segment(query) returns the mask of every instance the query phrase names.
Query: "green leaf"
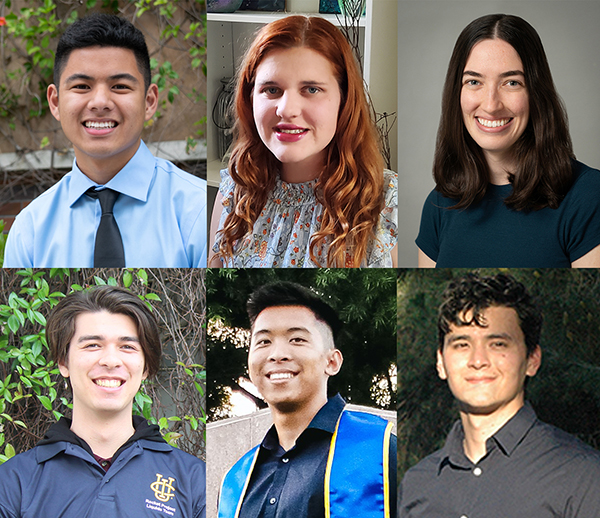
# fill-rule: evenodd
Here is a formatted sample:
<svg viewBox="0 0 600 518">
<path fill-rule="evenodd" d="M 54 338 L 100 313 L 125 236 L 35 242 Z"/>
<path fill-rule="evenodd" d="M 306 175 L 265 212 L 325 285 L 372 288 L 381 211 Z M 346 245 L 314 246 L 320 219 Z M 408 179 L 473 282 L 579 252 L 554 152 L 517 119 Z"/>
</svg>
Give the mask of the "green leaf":
<svg viewBox="0 0 600 518">
<path fill-rule="evenodd" d="M 20 327 L 19 321 L 17 317 L 13 315 L 11 315 L 8 320 L 8 325 L 9 329 L 14 333 L 12 334 L 16 334 Z"/>
<path fill-rule="evenodd" d="M 148 280 L 148 276 L 146 271 L 143 269 L 139 269 L 137 273 L 139 279 L 141 280 L 142 284 L 147 284 Z"/>
<path fill-rule="evenodd" d="M 153 293 L 149 293 L 145 295 L 146 300 L 147 299 L 157 301 L 161 301 L 160 297 L 157 294 Z"/>
<path fill-rule="evenodd" d="M 131 285 L 133 281 L 133 276 L 130 270 L 125 270 L 124 274 L 123 275 L 123 286 L 128 289 Z"/>
<path fill-rule="evenodd" d="M 111 286 L 118 286 L 117 280 L 113 277 L 111 275 L 108 280 L 108 285 Z"/>
<path fill-rule="evenodd" d="M 14 447 L 10 444 L 6 444 L 6 446 L 4 452 L 5 456 L 9 459 L 15 456 L 16 453 Z"/>
<path fill-rule="evenodd" d="M 94 276 L 94 280 L 97 286 L 102 286 L 106 285 L 106 281 L 105 281 L 101 278 L 97 276 Z"/>
<path fill-rule="evenodd" d="M 190 423 L 191 427 L 195 432 L 198 428 L 198 423 L 197 419 L 193 416 L 189 416 L 190 418 Z"/>
<path fill-rule="evenodd" d="M 52 404 L 49 398 L 45 396 L 37 396 L 40 401 L 45 408 L 50 411 L 52 411 Z"/>
<path fill-rule="evenodd" d="M 160 418 L 158 423 L 161 430 L 162 429 L 168 428 L 168 422 L 166 417 L 161 417 L 163 418 Z"/>
</svg>

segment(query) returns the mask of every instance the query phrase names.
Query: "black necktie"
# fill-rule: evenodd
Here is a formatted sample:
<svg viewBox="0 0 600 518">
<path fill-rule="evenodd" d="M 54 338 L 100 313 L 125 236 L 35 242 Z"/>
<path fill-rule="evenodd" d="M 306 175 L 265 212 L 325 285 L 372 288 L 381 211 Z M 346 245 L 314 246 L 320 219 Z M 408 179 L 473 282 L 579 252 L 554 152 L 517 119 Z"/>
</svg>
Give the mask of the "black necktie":
<svg viewBox="0 0 600 518">
<path fill-rule="evenodd" d="M 94 257 L 94 267 L 125 267 L 125 260 L 122 239 L 118 226 L 113 214 L 113 208 L 116 200 L 120 193 L 108 188 L 101 190 L 95 190 L 95 188 L 91 188 L 85 193 L 90 197 L 99 199 L 102 212 L 100 223 L 97 230 L 95 242 Z"/>
</svg>

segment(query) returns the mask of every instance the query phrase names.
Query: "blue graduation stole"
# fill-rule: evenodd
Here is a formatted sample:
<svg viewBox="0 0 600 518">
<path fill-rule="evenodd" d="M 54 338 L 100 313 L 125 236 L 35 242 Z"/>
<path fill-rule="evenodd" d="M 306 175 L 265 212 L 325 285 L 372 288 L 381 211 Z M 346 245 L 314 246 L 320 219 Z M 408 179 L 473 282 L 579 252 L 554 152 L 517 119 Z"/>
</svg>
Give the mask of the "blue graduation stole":
<svg viewBox="0 0 600 518">
<path fill-rule="evenodd" d="M 378 416 L 361 412 L 344 410 L 339 418 L 331 441 L 326 469 L 324 485 L 325 518 L 346 518 L 350 516 L 359 516 L 363 518 L 390 518 L 390 490 L 397 490 L 389 487 L 389 449 L 392 424 Z M 259 451 L 259 445 L 245 454 L 226 474 L 221 487 L 218 514 L 218 518 L 238 518 L 243 501 Z"/>
</svg>

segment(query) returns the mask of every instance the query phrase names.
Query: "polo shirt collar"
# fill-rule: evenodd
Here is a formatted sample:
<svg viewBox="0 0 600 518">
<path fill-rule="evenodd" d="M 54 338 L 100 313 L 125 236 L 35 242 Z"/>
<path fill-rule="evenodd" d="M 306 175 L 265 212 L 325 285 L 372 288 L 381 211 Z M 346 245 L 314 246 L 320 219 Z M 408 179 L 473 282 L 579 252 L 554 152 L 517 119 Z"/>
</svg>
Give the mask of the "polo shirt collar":
<svg viewBox="0 0 600 518">
<path fill-rule="evenodd" d="M 489 439 L 486 443 L 488 454 L 495 443 L 505 455 L 510 456 L 522 441 L 537 421 L 537 417 L 529 402 L 526 402 L 523 407 Z M 440 457 L 440 462 L 438 472 L 449 463 L 456 467 L 467 469 L 471 469 L 472 463 L 465 455 L 463 446 L 464 438 L 464 430 L 461 421 L 457 420 L 454 424 L 447 438 Z"/>
<path fill-rule="evenodd" d="M 122 170 L 117 173 L 105 186 L 132 198 L 145 202 L 147 201 L 150 186 L 154 178 L 154 172 L 156 163 L 155 158 L 142 140 L 140 145 L 135 154 Z M 89 188 L 100 185 L 94 182 L 81 171 L 74 159 L 68 191 L 68 197 L 69 207 L 73 206 Z"/>
<path fill-rule="evenodd" d="M 297 442 L 309 429 L 318 429 L 333 434 L 340 415 L 346 404 L 343 398 L 338 393 L 335 397 L 329 398 L 327 402 L 318 412 L 313 418 L 307 428 L 299 437 Z M 277 432 L 274 424 L 267 433 L 261 444 L 261 447 L 272 451 L 276 451 L 280 448 Z"/>
</svg>

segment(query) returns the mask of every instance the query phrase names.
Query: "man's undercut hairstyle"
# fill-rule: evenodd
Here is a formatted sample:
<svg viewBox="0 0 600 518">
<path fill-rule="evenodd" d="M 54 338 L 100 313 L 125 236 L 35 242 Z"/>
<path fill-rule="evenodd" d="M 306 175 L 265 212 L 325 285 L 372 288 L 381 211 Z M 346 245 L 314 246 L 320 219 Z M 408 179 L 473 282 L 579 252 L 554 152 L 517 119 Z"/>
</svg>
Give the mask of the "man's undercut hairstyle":
<svg viewBox="0 0 600 518">
<path fill-rule="evenodd" d="M 330 328 L 335 342 L 342 325 L 337 313 L 334 309 L 311 290 L 299 284 L 295 283 L 282 281 L 261 286 L 253 292 L 247 302 L 247 312 L 252 328 L 258 316 L 264 310 L 271 307 L 298 306 L 305 307 L 313 312 L 317 320 L 323 322 Z"/>
<path fill-rule="evenodd" d="M 140 298 L 126 289 L 110 286 L 101 286 L 84 291 L 74 292 L 68 295 L 54 308 L 47 321 L 46 336 L 51 354 L 56 364 L 68 365 L 68 357 L 69 347 L 75 333 L 76 319 L 78 315 L 86 313 L 96 313 L 104 311 L 113 314 L 120 314 L 130 317 L 136 325 L 139 342 L 144 354 L 146 372 L 149 377 L 154 376 L 159 370 L 161 354 L 161 346 L 158 325 L 154 315 Z"/>
<path fill-rule="evenodd" d="M 473 324 L 483 327 L 487 325 L 482 314 L 488 307 L 505 307 L 514 309 L 518 315 L 520 327 L 524 335 L 528 357 L 532 354 L 539 343 L 543 319 L 540 309 L 523 284 L 515 280 L 512 276 L 505 274 L 500 274 L 493 276 L 480 276 L 475 273 L 470 273 L 462 277 L 451 281 L 443 293 L 443 301 L 439 309 L 438 320 L 439 351 L 443 349 L 445 336 L 450 332 L 450 325 L 461 326 L 468 326 Z"/>
<path fill-rule="evenodd" d="M 54 67 L 54 82 L 58 90 L 61 75 L 66 65 L 71 52 L 78 49 L 100 46 L 101 47 L 115 47 L 129 49 L 134 53 L 138 68 L 144 79 L 144 84 L 146 92 L 151 82 L 151 73 L 148 49 L 142 32 L 126 19 L 113 15 L 101 13 L 95 13 L 75 21 L 60 38 L 56 51 Z"/>
</svg>

